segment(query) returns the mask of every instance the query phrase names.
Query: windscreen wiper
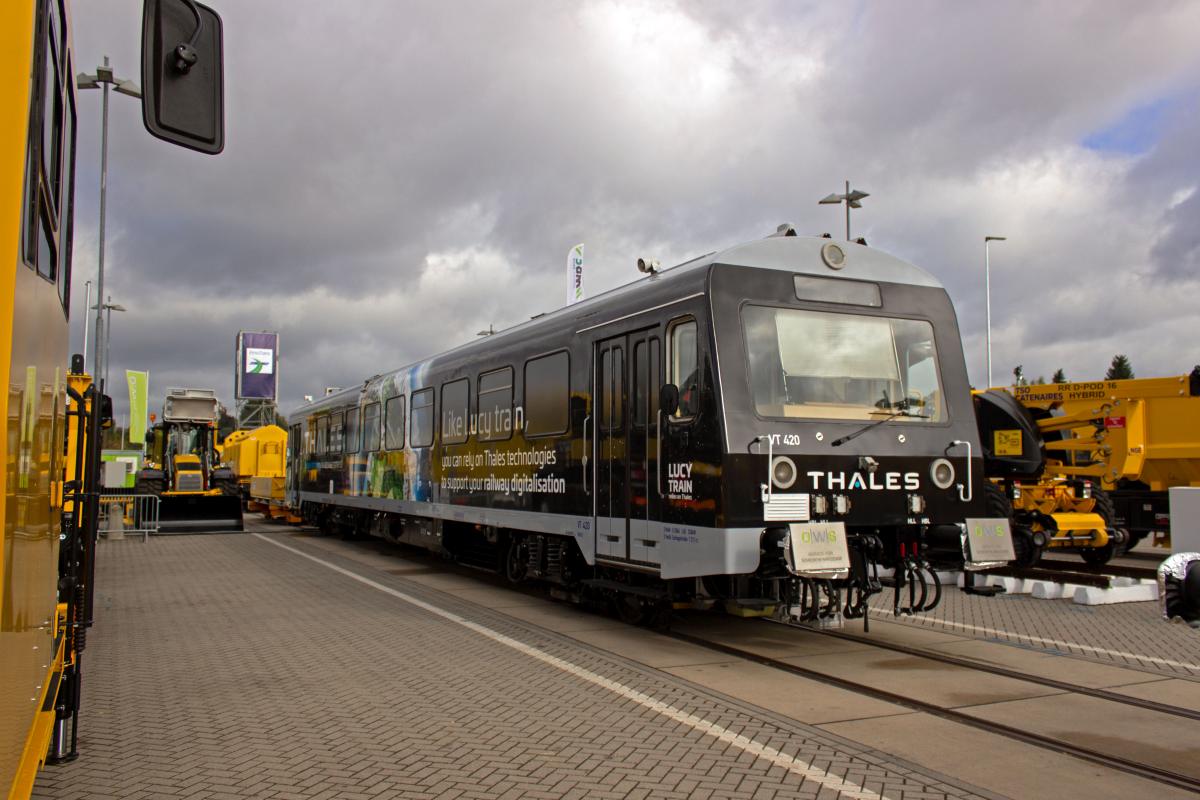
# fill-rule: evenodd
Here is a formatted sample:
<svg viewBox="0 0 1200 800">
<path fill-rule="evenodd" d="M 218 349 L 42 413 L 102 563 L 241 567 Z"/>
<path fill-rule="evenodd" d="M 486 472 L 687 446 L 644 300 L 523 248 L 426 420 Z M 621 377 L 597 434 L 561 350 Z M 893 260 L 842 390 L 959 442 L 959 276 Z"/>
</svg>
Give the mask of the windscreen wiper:
<svg viewBox="0 0 1200 800">
<path fill-rule="evenodd" d="M 882 419 L 874 421 L 855 431 L 831 442 L 832 447 L 840 446 L 856 438 L 866 432 L 876 427 L 901 416 L 916 418 L 929 419 L 930 415 L 919 413 L 912 413 L 910 409 L 910 402 L 906 399 L 899 401 L 895 404 L 897 410 Z"/>
</svg>

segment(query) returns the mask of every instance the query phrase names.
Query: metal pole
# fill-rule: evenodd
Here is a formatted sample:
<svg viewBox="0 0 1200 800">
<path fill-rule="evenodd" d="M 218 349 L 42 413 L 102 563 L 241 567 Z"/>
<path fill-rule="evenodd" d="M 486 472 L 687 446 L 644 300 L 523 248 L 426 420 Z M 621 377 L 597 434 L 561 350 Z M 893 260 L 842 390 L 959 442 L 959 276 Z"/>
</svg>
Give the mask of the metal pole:
<svg viewBox="0 0 1200 800">
<path fill-rule="evenodd" d="M 110 355 L 111 321 L 112 304 L 110 295 L 107 302 L 104 307 L 106 311 L 106 322 L 104 344 L 104 385 L 108 385 L 108 379 Z"/>
<path fill-rule="evenodd" d="M 91 307 L 91 293 L 92 281 L 85 281 L 85 303 L 84 312 L 82 316 L 84 329 L 83 334 L 83 344 L 81 352 L 86 362 L 88 350 L 88 336 L 91 323 L 89 318 Z"/>
<path fill-rule="evenodd" d="M 986 316 L 986 360 L 987 382 L 985 389 L 994 386 L 992 378 L 991 320 L 990 305 L 990 270 L 989 249 L 990 239 L 985 238 L 985 294 Z"/>
<path fill-rule="evenodd" d="M 846 240 L 851 241 L 850 216 L 851 209 L 849 196 L 850 194 L 849 181 L 845 180 L 846 208 Z"/>
<path fill-rule="evenodd" d="M 103 87 L 102 116 L 102 140 L 101 185 L 99 220 L 99 246 L 97 280 L 97 291 L 98 305 L 96 319 L 96 350 L 94 363 L 96 379 L 101 380 L 103 356 L 100 346 L 103 334 L 104 324 L 103 308 L 104 286 L 105 223 L 106 197 L 107 157 L 108 106 L 109 98 L 109 83 L 105 81 Z M 104 58 L 104 67 L 110 66 L 107 54 Z M 102 394 L 105 389 L 105 385 L 102 381 L 100 388 Z"/>
</svg>

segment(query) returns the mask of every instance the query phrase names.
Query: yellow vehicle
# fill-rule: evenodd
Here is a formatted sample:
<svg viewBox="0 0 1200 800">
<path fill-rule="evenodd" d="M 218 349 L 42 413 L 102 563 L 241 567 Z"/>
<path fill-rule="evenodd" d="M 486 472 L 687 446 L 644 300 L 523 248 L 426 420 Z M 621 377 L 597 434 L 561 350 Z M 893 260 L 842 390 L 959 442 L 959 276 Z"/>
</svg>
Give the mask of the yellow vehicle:
<svg viewBox="0 0 1200 800">
<path fill-rule="evenodd" d="M 0 254 L 0 372 L 6 389 L 0 396 L 9 434 L 0 441 L 5 466 L 4 525 L 0 535 L 0 792 L 9 797 L 27 796 L 56 726 L 60 687 L 71 680 L 65 673 L 73 659 L 75 625 L 88 619 L 80 601 L 91 553 L 74 549 L 87 537 L 72 536 L 65 546 L 75 562 L 64 577 L 71 586 L 59 597 L 60 535 L 63 531 L 64 444 L 67 422 L 68 352 L 76 110 L 70 14 L 57 3 L 17 2 L 0 5 L 0 98 L 6 123 L 0 127 Z M 73 509 L 72 523 L 81 520 L 83 509 Z M 65 460 L 74 465 L 74 451 Z"/>
<path fill-rule="evenodd" d="M 1200 486 L 1200 366 L 1188 375 L 1160 378 L 1034 385 L 977 392 L 975 399 L 994 511 L 1009 513 L 1018 539 L 1018 562 L 1032 565 L 1045 549 L 1076 549 L 1087 562 L 1101 565 L 1153 532 L 1156 544 L 1169 545 L 1169 510 L 1166 490 L 1173 486 Z"/>
<path fill-rule="evenodd" d="M 1066 479 L 1054 471 L 1054 461 L 1048 456 L 1046 436 L 1041 424 L 1050 415 L 1023 406 L 1005 388 L 974 392 L 976 417 L 984 453 L 984 470 L 990 481 L 985 484 L 990 514 L 1011 518 L 1016 562 L 1020 566 L 1034 566 L 1046 549 L 1076 549 L 1087 562 L 1097 564 L 1106 563 L 1122 544 L 1122 536 L 1115 527 L 1110 500 L 1099 487 L 1084 479 Z"/>
<path fill-rule="evenodd" d="M 135 493 L 159 496 L 159 533 L 196 531 L 243 530 L 242 508 L 235 473 L 222 463 L 216 447 L 219 404 L 214 391 L 207 389 L 178 388 L 169 390 L 163 406 L 161 421 L 152 431 L 146 466 L 137 473 Z"/>
<path fill-rule="evenodd" d="M 1048 471 L 1067 480 L 1089 480 L 1101 487 L 1112 504 L 1112 515 L 1117 529 L 1125 533 L 1130 547 L 1153 533 L 1155 545 L 1170 547 L 1170 524 L 1167 491 L 1170 487 L 1200 486 L 1200 365 L 1189 374 L 1169 377 L 1014 387 L 1012 391 L 1019 402 L 1041 417 L 1038 424 L 1046 437 Z"/>
<path fill-rule="evenodd" d="M 273 517 L 282 518 L 291 516 L 284 503 L 284 494 L 286 470 L 287 431 L 276 425 L 266 425 L 254 429 L 235 431 L 226 438 L 224 444 L 225 461 L 236 475 L 240 490 L 248 510 L 261 512 Z"/>
<path fill-rule="evenodd" d="M 72 42 L 72 19 L 68 0 L 8 0 L 0 5 L 0 104 L 5 122 L 0 131 L 0 376 L 6 389 L 0 396 L 8 433 L 0 442 L 5 488 L 0 505 L 5 524 L 0 531 L 0 798 L 28 798 L 39 770 L 46 761 L 75 758 L 83 650 L 92 617 L 92 573 L 97 511 L 96 489 L 100 460 L 97 431 L 111 415 L 111 406 L 85 373 L 83 356 L 68 357 L 70 319 L 86 317 L 86 309 L 70 308 L 77 117 L 76 73 L 80 66 Z M 207 68 L 176 79 L 163 48 L 174 50 L 195 29 L 195 17 L 182 0 L 147 0 L 144 56 L 165 67 L 152 75 L 143 118 L 153 135 L 206 152 L 218 152 L 224 141 L 220 91 L 210 90 L 222 82 L 220 19 L 201 5 L 207 33 L 196 36 L 186 56 L 204 62 Z M 180 109 L 196 112 L 187 120 L 179 116 Z"/>
</svg>

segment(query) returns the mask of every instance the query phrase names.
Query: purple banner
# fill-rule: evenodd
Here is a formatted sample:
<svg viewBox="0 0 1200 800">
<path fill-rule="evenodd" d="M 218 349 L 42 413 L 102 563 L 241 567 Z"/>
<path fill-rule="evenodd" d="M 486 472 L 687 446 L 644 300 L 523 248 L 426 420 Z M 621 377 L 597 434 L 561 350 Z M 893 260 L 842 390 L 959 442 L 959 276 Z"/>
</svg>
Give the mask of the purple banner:
<svg viewBox="0 0 1200 800">
<path fill-rule="evenodd" d="M 277 399 L 278 335 L 274 333 L 242 332 L 238 334 L 236 399 Z"/>
</svg>

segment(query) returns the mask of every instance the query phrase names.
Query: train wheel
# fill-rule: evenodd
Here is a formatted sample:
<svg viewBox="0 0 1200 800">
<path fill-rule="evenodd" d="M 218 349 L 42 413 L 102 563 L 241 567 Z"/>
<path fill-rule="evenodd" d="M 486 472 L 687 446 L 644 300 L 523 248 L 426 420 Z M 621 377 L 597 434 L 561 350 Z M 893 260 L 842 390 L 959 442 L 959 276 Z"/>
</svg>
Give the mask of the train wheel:
<svg viewBox="0 0 1200 800">
<path fill-rule="evenodd" d="M 1122 541 L 1118 544 L 1114 544 L 1113 555 L 1122 555 L 1132 548 L 1134 542 L 1127 530 L 1116 529 L 1116 516 L 1115 505 L 1111 497 L 1107 492 L 1094 487 L 1093 494 L 1095 502 L 1094 511 L 1104 519 L 1106 528 L 1112 537 L 1115 531 Z"/>
<path fill-rule="evenodd" d="M 668 601 L 660 601 L 651 608 L 646 616 L 646 625 L 654 630 L 666 632 L 670 629 L 673 612 L 672 604 Z"/>
<path fill-rule="evenodd" d="M 635 595 L 622 593 L 614 597 L 612 604 L 614 612 L 621 621 L 631 625 L 641 625 L 646 621 L 647 615 L 645 606 L 641 598 Z"/>
<path fill-rule="evenodd" d="M 527 578 L 529 553 L 527 539 L 523 536 L 515 535 L 510 538 L 505 561 L 505 576 L 510 582 L 515 584 L 523 582 Z"/>
<path fill-rule="evenodd" d="M 1017 524 L 1011 502 L 1000 486 L 989 481 L 985 483 L 986 504 L 987 512 L 991 516 L 1010 520 L 1016 565 L 1023 567 L 1032 567 L 1041 559 L 1042 549 L 1034 544 L 1032 531 L 1026 526 Z"/>
<path fill-rule="evenodd" d="M 1108 563 L 1114 555 L 1116 550 L 1116 546 L 1115 542 L 1111 541 L 1101 547 L 1097 547 L 1085 548 L 1080 551 L 1080 555 L 1087 564 L 1094 566 L 1101 566 Z"/>
<path fill-rule="evenodd" d="M 1013 545 L 1016 558 L 1014 563 L 1021 567 L 1029 568 L 1035 566 L 1042 556 L 1043 548 L 1039 547 L 1034 543 L 1032 533 L 1027 527 L 1014 525 L 1012 532 Z"/>
</svg>

